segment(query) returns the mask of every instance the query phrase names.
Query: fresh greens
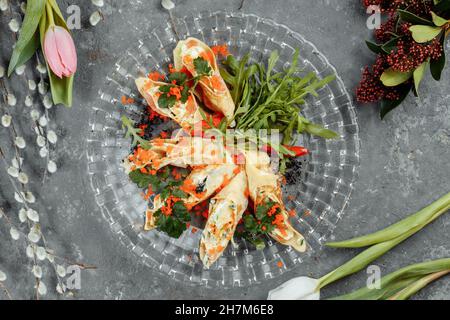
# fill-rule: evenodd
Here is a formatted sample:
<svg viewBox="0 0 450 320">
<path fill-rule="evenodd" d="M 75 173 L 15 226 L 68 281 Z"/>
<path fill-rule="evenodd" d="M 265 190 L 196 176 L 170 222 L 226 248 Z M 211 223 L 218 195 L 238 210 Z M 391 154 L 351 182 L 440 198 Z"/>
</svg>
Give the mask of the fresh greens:
<svg viewBox="0 0 450 320">
<path fill-rule="evenodd" d="M 187 229 L 187 223 L 189 223 L 191 219 L 189 212 L 182 201 L 176 201 L 171 208 L 172 210 L 171 214 L 169 215 L 164 214 L 161 209 L 157 210 L 154 215 L 157 220 L 157 225 L 158 229 L 167 233 L 171 237 L 175 238 L 179 238 L 183 232 Z"/>
<path fill-rule="evenodd" d="M 334 74 L 319 80 L 313 71 L 300 77 L 301 71 L 298 67 L 299 52 L 295 52 L 291 66 L 286 70 L 279 72 L 274 71 L 279 58 L 278 51 L 273 51 L 268 60 L 267 67 L 261 63 L 248 63 L 249 59 L 248 55 L 239 61 L 230 55 L 224 63 L 225 67 L 220 70 L 221 74 L 225 81 L 231 88 L 231 94 L 236 106 L 234 118 L 237 129 L 244 131 L 266 129 L 277 129 L 283 133 L 283 144 L 292 144 L 294 134 L 305 132 L 325 138 L 336 138 L 339 134 L 312 123 L 300 115 L 300 105 L 305 103 L 307 95 L 319 96 L 316 91 L 335 79 Z"/>
<path fill-rule="evenodd" d="M 138 128 L 135 127 L 135 122 L 125 116 L 122 116 L 121 119 L 122 123 L 122 127 L 126 130 L 125 137 L 128 138 L 132 137 L 132 145 L 133 147 L 139 144 L 139 146 L 145 149 L 151 148 L 150 147 L 150 142 L 146 140 L 141 137 L 142 130 Z"/>
<path fill-rule="evenodd" d="M 264 248 L 264 244 L 263 237 L 271 233 L 276 227 L 275 222 L 276 217 L 280 212 L 280 208 L 274 201 L 268 200 L 255 207 L 255 214 L 248 214 L 243 217 L 243 219 L 245 230 L 242 234 L 242 237 L 254 244 L 258 249 Z"/>
<path fill-rule="evenodd" d="M 201 57 L 198 57 L 193 61 L 196 72 L 197 72 L 197 76 L 208 76 L 211 74 L 212 70 L 209 64 L 205 59 Z"/>
</svg>

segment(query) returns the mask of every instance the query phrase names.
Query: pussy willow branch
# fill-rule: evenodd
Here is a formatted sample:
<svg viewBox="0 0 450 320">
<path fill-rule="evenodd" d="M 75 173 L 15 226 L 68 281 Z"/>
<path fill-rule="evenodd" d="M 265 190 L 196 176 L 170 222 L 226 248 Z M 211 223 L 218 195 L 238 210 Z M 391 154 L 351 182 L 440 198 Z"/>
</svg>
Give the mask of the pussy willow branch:
<svg viewBox="0 0 450 320">
<path fill-rule="evenodd" d="M 240 6 L 239 6 L 238 10 L 241 10 L 243 8 L 245 1 L 246 0 L 241 0 Z"/>
<path fill-rule="evenodd" d="M 0 283 L 0 288 L 2 289 L 6 296 L 9 300 L 12 300 L 12 294 L 11 296 L 10 292 L 6 286 L 1 282 Z"/>
<path fill-rule="evenodd" d="M 42 135 L 45 137 L 46 141 L 47 155 L 46 160 L 46 164 L 42 182 L 43 185 L 47 177 L 47 170 L 50 159 L 50 144 L 48 140 L 47 135 Z M 48 123 L 50 119 L 48 109 L 44 106 L 44 113 Z M 39 65 L 41 64 L 38 53 L 35 54 L 37 63 Z M 39 72 L 40 83 L 44 83 L 44 79 L 41 73 Z M 44 132 L 48 133 L 48 130 L 47 130 L 39 125 L 39 129 L 40 127 Z M 48 126 L 50 124 L 47 124 L 47 128 Z"/>
</svg>

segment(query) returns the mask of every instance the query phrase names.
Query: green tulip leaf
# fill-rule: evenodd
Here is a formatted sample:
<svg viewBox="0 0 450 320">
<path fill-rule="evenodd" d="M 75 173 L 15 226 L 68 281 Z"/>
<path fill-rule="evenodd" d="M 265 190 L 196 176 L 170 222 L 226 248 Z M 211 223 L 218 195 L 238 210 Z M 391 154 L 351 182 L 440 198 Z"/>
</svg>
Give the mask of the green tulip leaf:
<svg viewBox="0 0 450 320">
<path fill-rule="evenodd" d="M 419 87 L 420 83 L 422 80 L 426 70 L 429 63 L 429 60 L 428 60 L 424 62 L 421 65 L 415 69 L 413 73 L 413 77 L 415 86 L 415 90 L 417 93 L 418 95 L 419 91 Z"/>
<path fill-rule="evenodd" d="M 393 68 L 388 68 L 382 74 L 380 79 L 384 86 L 391 87 L 397 86 L 405 82 L 412 77 L 412 72 L 402 72 L 391 69 Z"/>
<path fill-rule="evenodd" d="M 38 43 L 35 37 L 39 22 L 44 12 L 45 0 L 35 0 L 33 1 L 28 1 L 27 8 L 24 20 L 21 29 L 20 34 L 12 55 L 8 69 L 8 76 L 10 76 L 14 70 L 16 68 L 22 65 L 28 61 L 33 55 L 38 47 Z"/>
<path fill-rule="evenodd" d="M 57 0 L 48 0 L 49 3 L 53 10 L 53 11 L 56 15 L 55 17 L 54 15 L 55 24 L 59 26 L 63 27 L 68 31 L 70 32 L 70 30 L 67 26 L 66 22 L 62 13 L 56 1 Z"/>
<path fill-rule="evenodd" d="M 433 21 L 433 22 L 436 26 L 441 27 L 448 23 L 449 21 L 439 16 L 433 12 L 431 12 L 432 17 Z"/>
<path fill-rule="evenodd" d="M 411 31 L 413 39 L 417 42 L 419 43 L 423 43 L 428 42 L 432 40 L 438 36 L 442 31 L 443 30 L 439 27 L 435 27 L 423 25 L 414 25 L 409 28 L 410 32 Z"/>
</svg>

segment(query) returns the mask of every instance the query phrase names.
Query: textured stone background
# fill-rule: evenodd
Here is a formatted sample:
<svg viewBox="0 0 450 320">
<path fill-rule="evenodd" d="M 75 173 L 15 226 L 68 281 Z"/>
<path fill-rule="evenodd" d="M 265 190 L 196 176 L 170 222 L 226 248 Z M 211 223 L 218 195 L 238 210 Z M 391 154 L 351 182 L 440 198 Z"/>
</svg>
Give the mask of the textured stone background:
<svg viewBox="0 0 450 320">
<path fill-rule="evenodd" d="M 89 179 L 86 173 L 86 131 L 88 127 L 88 108 L 97 98 L 97 92 L 114 63 L 128 47 L 133 46 L 153 28 L 167 19 L 167 14 L 160 9 L 159 0 L 106 0 L 105 20 L 94 28 L 89 25 L 88 16 L 95 10 L 88 0 L 59 1 L 63 10 L 70 4 L 78 4 L 82 8 L 83 28 L 74 32 L 79 58 L 79 66 L 74 93 L 74 107 L 70 110 L 60 108 L 50 113 L 60 135 L 54 156 L 60 169 L 41 187 L 42 161 L 36 158 L 29 164 L 35 176 L 31 185 L 39 198 L 40 211 L 49 243 L 60 255 L 98 266 L 97 271 L 82 271 L 82 288 L 75 296 L 81 299 L 195 299 L 209 298 L 264 299 L 270 289 L 297 275 L 320 276 L 341 264 L 353 256 L 357 250 L 324 250 L 317 259 L 282 277 L 255 287 L 225 291 L 186 287 L 148 269 L 121 245 L 104 221 L 91 193 Z M 334 235 L 338 240 L 364 234 L 386 226 L 416 211 L 450 190 L 450 92 L 450 67 L 443 73 L 443 80 L 438 84 L 427 75 L 422 87 L 420 99 L 408 98 L 404 104 L 381 122 L 375 106 L 362 106 L 357 109 L 361 131 L 362 148 L 360 174 L 351 202 Z M 285 0 L 281 1 L 247 0 L 242 10 L 272 19 L 285 24 L 315 43 L 337 69 L 350 91 L 356 86 L 363 66 L 373 61 L 373 56 L 365 47 L 363 41 L 371 35 L 365 25 L 366 15 L 358 0 Z M 450 217 L 446 215 L 375 262 L 384 274 L 412 263 L 450 256 Z M 12 244 L 7 227 L 0 226 L 0 266 L 9 276 L 7 283 L 15 298 L 31 298 L 33 294 L 33 281 L 23 250 Z M 178 0 L 174 14 L 180 16 L 201 10 L 238 10 L 241 0 Z M 323 290 L 324 297 L 342 294 L 365 284 L 366 275 L 362 272 Z M 426 288 L 415 297 L 421 299 L 450 299 L 450 278 L 446 277 Z M 2 169 L 0 176 L 0 206 L 13 211 L 17 208 L 11 200 L 12 191 Z M 4 29 L 9 17 L 1 17 L 1 64 L 6 65 L 11 52 L 11 43 L 5 39 Z M 0 143 L 6 143 L 7 130 L 0 129 Z M 23 99 L 17 92 L 19 102 L 14 111 L 21 113 Z"/>
</svg>

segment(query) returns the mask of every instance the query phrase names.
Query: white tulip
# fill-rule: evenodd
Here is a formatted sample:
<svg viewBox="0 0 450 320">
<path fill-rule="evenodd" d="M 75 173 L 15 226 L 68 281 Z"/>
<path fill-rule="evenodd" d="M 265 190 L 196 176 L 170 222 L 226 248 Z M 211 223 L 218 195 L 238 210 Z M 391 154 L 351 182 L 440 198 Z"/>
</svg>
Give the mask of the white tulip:
<svg viewBox="0 0 450 320">
<path fill-rule="evenodd" d="M 307 277 L 298 277 L 290 280 L 284 283 L 278 287 L 270 291 L 268 296 L 268 300 L 320 300 L 320 289 L 317 289 L 319 285 L 319 280 Z"/>
</svg>

